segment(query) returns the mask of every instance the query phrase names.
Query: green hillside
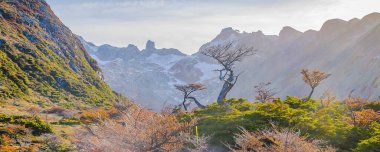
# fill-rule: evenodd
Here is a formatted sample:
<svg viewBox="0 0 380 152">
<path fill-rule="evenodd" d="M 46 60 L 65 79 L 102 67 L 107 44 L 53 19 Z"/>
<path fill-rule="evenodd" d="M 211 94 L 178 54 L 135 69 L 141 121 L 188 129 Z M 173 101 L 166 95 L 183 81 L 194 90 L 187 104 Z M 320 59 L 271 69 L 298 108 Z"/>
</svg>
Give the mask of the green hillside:
<svg viewBox="0 0 380 152">
<path fill-rule="evenodd" d="M 63 104 L 69 106 L 77 106 L 84 103 L 90 105 L 102 105 L 114 100 L 114 96 L 112 91 L 102 79 L 101 71 L 95 61 L 88 55 L 80 42 L 72 32 L 65 26 L 61 22 L 54 14 L 46 2 L 38 0 L 32 3 L 26 0 L 17 0 L 13 1 L 0 1 L 0 69 L 0 100 L 5 101 L 11 99 L 20 99 L 32 102 L 49 102 Z"/>
</svg>

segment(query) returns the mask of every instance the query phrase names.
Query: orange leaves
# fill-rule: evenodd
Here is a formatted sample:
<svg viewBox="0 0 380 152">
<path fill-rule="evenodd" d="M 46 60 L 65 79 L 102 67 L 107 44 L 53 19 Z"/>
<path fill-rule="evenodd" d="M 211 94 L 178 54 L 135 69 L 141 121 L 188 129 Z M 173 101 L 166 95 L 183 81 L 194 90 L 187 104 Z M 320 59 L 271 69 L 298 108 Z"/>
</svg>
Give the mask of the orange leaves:
<svg viewBox="0 0 380 152">
<path fill-rule="evenodd" d="M 39 148 L 40 145 L 36 144 L 20 146 L 16 145 L 14 145 L 14 141 L 7 135 L 3 134 L 2 136 L 1 134 L 1 140 L 0 151 L 3 152 L 9 152 L 22 151 L 33 152 L 37 152 Z"/>
<path fill-rule="evenodd" d="M 2 143 L 2 145 L 7 145 L 11 143 L 12 141 L 12 139 L 7 135 L 3 134 L 1 137 L 2 141 L 1 139 Z"/>
<path fill-rule="evenodd" d="M 361 97 L 350 97 L 346 99 L 345 98 L 344 102 L 348 107 L 349 109 L 356 110 L 362 109 L 366 104 L 367 106 L 367 102 Z"/>
<path fill-rule="evenodd" d="M 344 100 L 344 104 L 347 106 L 350 111 L 351 115 L 351 119 L 350 122 L 355 125 L 359 125 L 363 127 L 365 127 L 369 126 L 372 122 L 380 119 L 380 114 L 374 110 L 372 109 L 364 109 L 365 106 L 368 105 L 368 101 L 367 103 L 366 100 L 360 97 L 350 97 Z"/>
<path fill-rule="evenodd" d="M 7 145 L 3 146 L 0 146 L 0 151 L 5 152 L 13 152 L 21 150 L 20 149 L 20 147 L 18 146 L 14 146 Z"/>
<path fill-rule="evenodd" d="M 80 119 L 85 123 L 99 122 L 104 121 L 110 118 L 110 115 L 106 109 L 102 108 L 97 108 L 99 109 L 86 110 L 82 112 Z"/>
<path fill-rule="evenodd" d="M 122 151 L 127 149 L 131 151 L 175 151 L 181 149 L 189 136 L 186 132 L 188 128 L 193 126 L 197 122 L 194 120 L 181 124 L 171 112 L 155 113 L 136 106 L 131 106 L 119 112 L 119 116 L 115 118 L 107 119 L 98 124 L 94 124 L 88 125 L 86 129 L 78 133 L 77 140 L 78 149 L 86 151 L 87 150 L 112 151 Z M 105 115 L 101 113 L 108 112 L 103 110 L 95 110 L 90 112 L 82 113 L 87 117 L 93 117 Z"/>
<path fill-rule="evenodd" d="M 316 152 L 324 151 L 327 152 L 333 152 L 336 150 L 333 148 L 325 145 L 323 146 L 324 142 L 319 140 L 309 140 L 306 136 L 301 136 L 299 132 L 295 132 L 294 130 L 286 129 L 278 129 L 275 127 L 271 128 L 273 129 L 261 130 L 254 132 L 250 132 L 244 129 L 241 130 L 241 133 L 235 134 L 234 139 L 237 145 L 233 147 L 227 145 L 232 151 L 236 152 L 257 151 L 280 152 L 291 152 L 295 151 Z"/>
<path fill-rule="evenodd" d="M 317 69 L 315 69 L 311 71 L 310 71 L 307 69 L 302 69 L 301 74 L 303 75 L 303 79 L 305 83 L 306 83 L 312 88 L 314 88 L 318 86 L 322 80 L 323 80 L 329 77 L 330 75 L 331 74 L 326 74 L 326 73 Z"/>
<path fill-rule="evenodd" d="M 377 111 L 376 113 L 373 109 L 366 109 L 359 111 L 355 111 L 356 119 L 357 123 L 358 123 L 364 126 L 369 126 L 372 122 L 380 119 L 380 115 Z"/>
</svg>

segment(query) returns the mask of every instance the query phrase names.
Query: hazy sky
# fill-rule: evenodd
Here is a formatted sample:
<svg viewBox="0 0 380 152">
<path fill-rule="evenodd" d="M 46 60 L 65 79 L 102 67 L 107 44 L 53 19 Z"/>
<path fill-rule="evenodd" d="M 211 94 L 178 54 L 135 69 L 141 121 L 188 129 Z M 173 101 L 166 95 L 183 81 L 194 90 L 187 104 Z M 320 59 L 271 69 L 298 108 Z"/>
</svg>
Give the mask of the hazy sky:
<svg viewBox="0 0 380 152">
<path fill-rule="evenodd" d="M 270 34 L 277 35 L 283 26 L 291 26 L 301 31 L 309 29 L 319 30 L 324 21 L 334 18 L 339 18 L 347 20 L 354 18 L 361 18 L 365 15 L 374 12 L 380 12 L 380 0 L 47 0 L 53 10 L 61 19 L 73 32 L 98 45 L 103 44 L 110 44 L 116 46 L 126 46 L 129 44 L 136 44 L 140 49 L 144 48 L 147 40 L 151 40 L 155 41 L 158 48 L 176 48 L 185 53 L 190 54 L 196 52 L 201 45 L 211 40 L 225 27 L 232 27 L 241 31 L 251 32 L 261 30 L 266 34 Z"/>
</svg>

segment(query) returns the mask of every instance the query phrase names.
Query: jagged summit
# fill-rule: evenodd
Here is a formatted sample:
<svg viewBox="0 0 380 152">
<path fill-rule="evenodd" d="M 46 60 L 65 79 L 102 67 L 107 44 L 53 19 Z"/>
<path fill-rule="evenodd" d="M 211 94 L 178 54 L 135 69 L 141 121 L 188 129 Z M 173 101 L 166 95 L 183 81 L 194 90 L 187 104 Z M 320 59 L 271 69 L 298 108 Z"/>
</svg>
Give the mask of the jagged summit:
<svg viewBox="0 0 380 152">
<path fill-rule="evenodd" d="M 239 30 L 235 30 L 231 27 L 227 27 L 227 28 L 222 29 L 220 33 L 222 34 L 225 33 L 232 33 L 239 32 Z"/>
<path fill-rule="evenodd" d="M 303 33 L 289 26 L 284 26 L 286 27 L 283 27 L 279 34 L 279 39 L 286 39 L 299 37 L 299 36 Z"/>
<path fill-rule="evenodd" d="M 156 50 L 155 44 L 156 43 L 150 40 L 148 40 L 146 44 L 145 50 Z"/>
<path fill-rule="evenodd" d="M 216 36 L 215 40 L 221 40 L 223 41 L 228 39 L 232 39 L 232 35 L 233 36 L 239 33 L 239 31 L 238 30 L 234 30 L 232 27 L 228 27 L 223 29 L 222 29 L 219 35 L 217 36 Z"/>
<path fill-rule="evenodd" d="M 127 51 L 140 52 L 139 48 L 135 45 L 131 44 L 129 44 L 126 48 Z"/>
<path fill-rule="evenodd" d="M 253 34 L 264 35 L 265 35 L 262 30 L 258 30 L 257 32 L 252 32 Z"/>
</svg>

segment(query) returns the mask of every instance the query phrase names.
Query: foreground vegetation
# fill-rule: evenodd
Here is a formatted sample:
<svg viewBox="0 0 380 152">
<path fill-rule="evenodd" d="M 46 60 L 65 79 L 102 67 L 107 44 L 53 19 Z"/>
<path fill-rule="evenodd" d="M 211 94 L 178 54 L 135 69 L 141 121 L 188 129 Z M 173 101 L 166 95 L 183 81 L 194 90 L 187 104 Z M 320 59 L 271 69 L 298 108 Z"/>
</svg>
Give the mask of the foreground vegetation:
<svg viewBox="0 0 380 152">
<path fill-rule="evenodd" d="M 0 151 L 119 151 L 126 149 L 133 151 L 206 151 L 216 147 L 232 151 L 361 151 L 365 152 L 378 151 L 380 146 L 380 101 L 372 102 L 367 102 L 363 99 L 358 97 L 350 97 L 342 101 L 337 101 L 332 97 L 308 100 L 296 97 L 287 97 L 284 101 L 274 97 L 270 100 L 255 101 L 251 102 L 245 99 L 233 99 L 223 100 L 221 104 L 216 103 L 187 112 L 180 109 L 166 108 L 160 113 L 155 113 L 140 107 L 129 101 L 118 102 L 109 107 L 90 108 L 80 108 L 74 109 L 58 106 L 46 107 L 42 106 L 24 106 L 21 102 L 16 107 L 21 111 L 2 111 L 0 115 Z M 8 103 L 4 103 L 0 105 L 5 109 L 14 109 Z M 198 129 L 200 135 L 196 136 L 195 125 Z"/>
<path fill-rule="evenodd" d="M 380 147 L 380 117 L 379 113 L 380 105 L 380 101 L 369 103 L 360 98 L 351 97 L 343 101 L 331 101 L 330 98 L 306 101 L 303 99 L 295 97 L 287 97 L 285 100 L 275 99 L 269 102 L 250 102 L 244 99 L 234 99 L 224 100 L 222 104 L 213 103 L 204 109 L 197 109 L 190 113 L 185 113 L 179 118 L 183 121 L 193 118 L 199 119 L 198 127 L 201 134 L 211 136 L 210 144 L 217 145 L 223 145 L 227 144 L 236 146 L 237 150 L 242 147 L 236 144 L 235 139 L 233 135 L 241 132 L 241 127 L 250 132 L 258 131 L 271 128 L 273 125 L 280 129 L 288 129 L 293 130 L 309 139 L 316 139 L 326 141 L 325 146 L 330 145 L 337 148 L 338 151 L 378 151 Z"/>
<path fill-rule="evenodd" d="M 200 151 L 207 148 L 207 144 L 203 138 L 195 138 L 192 128 L 196 125 L 197 121 L 196 119 L 186 122 L 180 122 L 170 108 L 167 109 L 161 113 L 156 113 L 140 107 L 127 100 L 124 100 L 107 107 L 94 107 L 71 109 L 59 106 L 50 107 L 34 106 L 29 107 L 20 105 L 15 106 L 8 103 L 4 103 L 0 105 L 1 109 L 14 109 L 15 112 L 9 111 L 1 111 L 0 118 L 0 151 L 4 152 L 25 151 L 50 151 L 55 152 L 78 151 L 109 151 L 113 152 L 124 151 L 177 151 L 181 150 Z"/>
</svg>

